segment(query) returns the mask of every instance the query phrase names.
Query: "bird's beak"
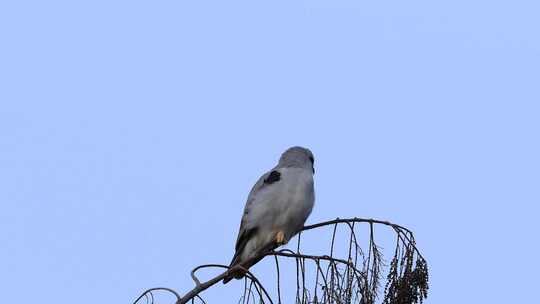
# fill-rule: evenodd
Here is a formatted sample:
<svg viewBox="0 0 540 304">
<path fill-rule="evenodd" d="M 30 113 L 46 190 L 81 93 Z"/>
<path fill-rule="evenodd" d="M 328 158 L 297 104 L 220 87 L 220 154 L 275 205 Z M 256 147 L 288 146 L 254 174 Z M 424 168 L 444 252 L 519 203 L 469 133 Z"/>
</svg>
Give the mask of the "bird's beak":
<svg viewBox="0 0 540 304">
<path fill-rule="evenodd" d="M 312 168 L 313 174 L 315 174 L 315 170 L 313 165 Z"/>
</svg>

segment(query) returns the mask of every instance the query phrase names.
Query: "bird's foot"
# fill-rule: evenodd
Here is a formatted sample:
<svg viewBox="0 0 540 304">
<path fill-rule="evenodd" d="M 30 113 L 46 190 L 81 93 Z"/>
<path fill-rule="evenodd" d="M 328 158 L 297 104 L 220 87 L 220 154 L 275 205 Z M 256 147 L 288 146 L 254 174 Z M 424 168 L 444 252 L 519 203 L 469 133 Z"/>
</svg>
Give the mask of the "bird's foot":
<svg viewBox="0 0 540 304">
<path fill-rule="evenodd" d="M 284 232 L 280 230 L 276 233 L 275 240 L 276 244 L 279 246 L 283 245 L 287 243 Z"/>
</svg>

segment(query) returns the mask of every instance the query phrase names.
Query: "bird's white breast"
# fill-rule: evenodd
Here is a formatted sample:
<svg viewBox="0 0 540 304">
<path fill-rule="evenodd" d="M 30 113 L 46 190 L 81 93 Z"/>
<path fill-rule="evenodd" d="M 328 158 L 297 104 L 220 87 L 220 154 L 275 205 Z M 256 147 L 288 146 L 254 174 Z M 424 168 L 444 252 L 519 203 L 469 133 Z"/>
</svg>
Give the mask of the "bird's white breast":
<svg viewBox="0 0 540 304">
<path fill-rule="evenodd" d="M 268 185 L 266 189 L 261 189 L 260 195 L 258 195 L 257 202 L 254 202 L 252 218 L 254 226 L 258 226 L 261 230 L 269 232 L 283 229 L 288 240 L 301 229 L 305 221 L 311 212 L 314 203 L 313 177 L 310 170 L 299 168 L 279 168 L 281 175 L 280 180 L 274 184 Z M 264 242 L 267 240 L 260 240 Z"/>
<path fill-rule="evenodd" d="M 305 221 L 311 212 L 314 204 L 313 178 L 312 174 L 309 170 L 298 168 L 285 168 L 282 170 L 283 184 L 283 200 L 276 202 L 280 209 L 280 214 L 278 215 L 275 223 L 277 227 L 285 230 L 288 238 L 292 237 L 298 230 L 302 228 Z"/>
</svg>

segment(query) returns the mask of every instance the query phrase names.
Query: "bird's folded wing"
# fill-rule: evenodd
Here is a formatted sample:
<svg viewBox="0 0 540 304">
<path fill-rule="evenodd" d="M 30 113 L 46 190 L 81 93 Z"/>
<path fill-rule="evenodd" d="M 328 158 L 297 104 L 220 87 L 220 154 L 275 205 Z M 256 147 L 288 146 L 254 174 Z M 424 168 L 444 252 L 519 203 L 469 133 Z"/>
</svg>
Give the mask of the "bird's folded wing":
<svg viewBox="0 0 540 304">
<path fill-rule="evenodd" d="M 256 224 L 251 220 L 250 215 L 251 210 L 255 204 L 263 203 L 257 200 L 257 196 L 260 190 L 273 184 L 279 181 L 281 175 L 279 171 L 274 169 L 262 175 L 252 188 L 249 194 L 244 210 L 241 222 L 235 247 L 235 254 L 233 258 L 233 262 L 236 257 L 241 253 L 244 248 L 246 244 L 253 235 L 257 228 Z"/>
</svg>

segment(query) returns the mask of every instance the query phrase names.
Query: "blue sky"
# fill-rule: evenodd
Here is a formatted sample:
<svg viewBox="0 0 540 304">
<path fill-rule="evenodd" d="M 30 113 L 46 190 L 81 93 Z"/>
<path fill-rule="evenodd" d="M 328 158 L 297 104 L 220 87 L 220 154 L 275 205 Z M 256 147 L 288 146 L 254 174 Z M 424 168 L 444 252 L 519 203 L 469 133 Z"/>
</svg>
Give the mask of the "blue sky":
<svg viewBox="0 0 540 304">
<path fill-rule="evenodd" d="M 145 287 L 166 286 L 185 292 L 193 286 L 188 271 L 200 263 L 227 263 L 231 257 L 241 213 L 249 189 L 261 173 L 273 166 L 283 149 L 293 145 L 306 145 L 316 154 L 316 206 L 308 223 L 341 217 L 356 216 L 390 220 L 412 228 L 431 269 L 431 290 L 427 303 L 493 303 L 526 302 L 532 298 L 539 269 L 536 219 L 540 197 L 539 129 L 540 73 L 539 5 L 537 1 L 192 1 L 8 1 L 0 3 L 0 136 L 0 289 L 5 303 L 130 303 Z M 210 303 L 236 298 L 240 284 L 208 292 Z M 264 276 L 265 265 L 253 268 Z"/>
</svg>

